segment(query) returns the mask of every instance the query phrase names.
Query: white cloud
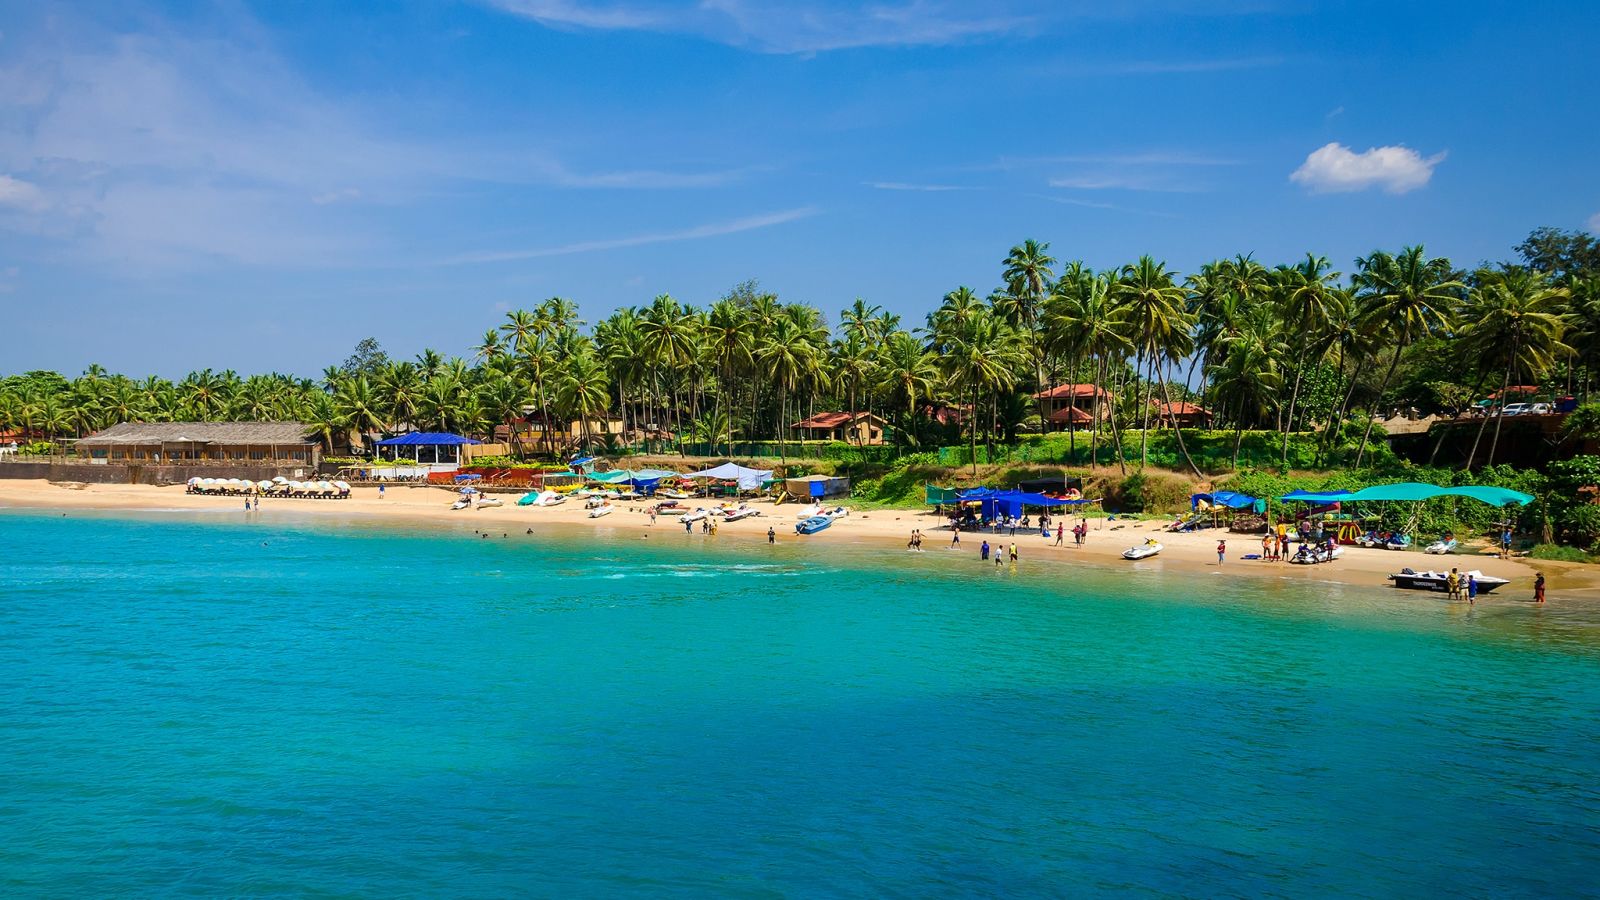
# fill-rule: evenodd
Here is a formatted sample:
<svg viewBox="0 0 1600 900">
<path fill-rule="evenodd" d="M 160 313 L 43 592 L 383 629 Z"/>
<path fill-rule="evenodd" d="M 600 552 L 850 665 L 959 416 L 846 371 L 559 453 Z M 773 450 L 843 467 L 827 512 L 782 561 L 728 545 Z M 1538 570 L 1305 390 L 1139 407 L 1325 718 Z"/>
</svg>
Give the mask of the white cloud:
<svg viewBox="0 0 1600 900">
<path fill-rule="evenodd" d="M 26 212 L 41 212 L 47 204 L 44 195 L 37 185 L 6 175 L 0 175 L 0 207 L 8 207 Z"/>
<path fill-rule="evenodd" d="M 1052 177 L 1048 182 L 1051 187 L 1076 190 L 1118 190 L 1171 193 L 1190 193 L 1202 190 L 1199 186 L 1177 180 L 1171 173 L 1117 173 L 1113 172 Z"/>
<path fill-rule="evenodd" d="M 924 184 L 900 182 L 883 182 L 865 182 L 867 186 L 880 190 L 915 192 L 943 192 L 973 190 L 969 187 L 938 184 Z"/>
<path fill-rule="evenodd" d="M 1317 193 L 1350 192 L 1378 187 L 1389 193 L 1401 194 L 1424 187 L 1431 178 L 1434 169 L 1445 157 L 1444 152 L 1425 158 L 1414 150 L 1400 145 L 1376 147 L 1357 154 L 1345 145 L 1333 142 L 1313 151 L 1289 179 Z"/>
<path fill-rule="evenodd" d="M 1032 16 L 973 10 L 945 0 L 910 0 L 898 3 L 828 5 L 790 0 L 698 0 L 692 3 L 645 0 L 599 4 L 560 0 L 486 0 L 490 5 L 550 27 L 598 30 L 635 30 L 685 34 L 760 52 L 784 54 L 811 54 L 851 48 L 895 46 L 939 46 L 1019 32 L 1033 23 Z"/>
<path fill-rule="evenodd" d="M 1596 234 L 1600 234 L 1600 213 L 1597 213 L 1588 219 L 1587 226 L 1590 232 Z"/>
<path fill-rule="evenodd" d="M 793 209 L 747 217 L 725 222 L 705 224 L 684 230 L 587 241 L 551 247 L 506 251 L 494 251 L 466 254 L 441 261 L 447 265 L 504 262 L 609 250 L 664 243 L 703 239 L 728 235 L 780 225 L 815 215 L 821 210 L 808 206 Z"/>
</svg>

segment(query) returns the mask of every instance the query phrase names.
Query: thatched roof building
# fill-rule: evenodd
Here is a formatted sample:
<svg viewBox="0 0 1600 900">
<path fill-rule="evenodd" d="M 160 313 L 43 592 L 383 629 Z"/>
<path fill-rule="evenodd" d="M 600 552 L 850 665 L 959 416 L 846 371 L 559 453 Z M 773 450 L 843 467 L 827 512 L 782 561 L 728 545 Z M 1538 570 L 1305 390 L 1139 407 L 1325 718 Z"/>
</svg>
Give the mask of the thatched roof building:
<svg viewBox="0 0 1600 900">
<path fill-rule="evenodd" d="M 320 456 L 320 444 L 308 437 L 307 425 L 294 422 L 184 422 L 128 423 L 118 424 L 76 442 L 77 453 L 97 459 L 144 462 L 213 461 L 246 462 L 286 462 L 316 464 Z"/>
</svg>

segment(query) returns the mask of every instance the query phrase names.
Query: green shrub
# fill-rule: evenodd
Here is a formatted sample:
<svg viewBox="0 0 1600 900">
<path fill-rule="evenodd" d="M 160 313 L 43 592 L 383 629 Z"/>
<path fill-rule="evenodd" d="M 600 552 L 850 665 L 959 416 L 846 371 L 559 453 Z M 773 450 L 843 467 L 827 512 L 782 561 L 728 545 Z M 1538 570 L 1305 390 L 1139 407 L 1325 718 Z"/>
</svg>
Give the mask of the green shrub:
<svg viewBox="0 0 1600 900">
<path fill-rule="evenodd" d="M 1595 561 L 1593 557 L 1588 553 L 1578 548 L 1556 544 L 1542 543 L 1533 547 L 1528 554 L 1530 558 L 1553 561 L 1586 563 Z"/>
</svg>

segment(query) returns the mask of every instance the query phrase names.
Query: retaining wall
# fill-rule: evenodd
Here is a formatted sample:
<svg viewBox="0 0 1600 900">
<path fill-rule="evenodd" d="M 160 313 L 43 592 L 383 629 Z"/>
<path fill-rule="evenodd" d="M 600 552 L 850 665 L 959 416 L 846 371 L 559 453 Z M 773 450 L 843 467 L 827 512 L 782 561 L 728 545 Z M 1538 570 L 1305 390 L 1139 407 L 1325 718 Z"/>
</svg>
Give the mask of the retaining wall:
<svg viewBox="0 0 1600 900">
<path fill-rule="evenodd" d="M 59 463 L 0 461 L 0 479 L 33 479 L 80 482 L 96 484 L 144 484 L 155 485 L 182 484 L 192 477 L 239 478 L 258 481 L 271 479 L 278 475 L 297 480 L 316 474 L 313 466 L 244 466 L 168 465 Z"/>
</svg>

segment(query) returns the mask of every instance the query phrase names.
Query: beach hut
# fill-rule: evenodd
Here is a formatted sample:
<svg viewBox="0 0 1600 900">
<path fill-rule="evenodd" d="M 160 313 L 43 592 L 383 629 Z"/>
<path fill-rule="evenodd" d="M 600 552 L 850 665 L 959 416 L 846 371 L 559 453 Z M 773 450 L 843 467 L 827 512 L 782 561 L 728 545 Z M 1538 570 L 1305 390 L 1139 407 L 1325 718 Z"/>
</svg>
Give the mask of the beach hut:
<svg viewBox="0 0 1600 900">
<path fill-rule="evenodd" d="M 801 477 L 785 478 L 784 489 L 797 498 L 822 499 L 850 495 L 850 480 L 845 476 L 809 475 Z"/>
<path fill-rule="evenodd" d="M 398 461 L 409 458 L 418 467 L 427 467 L 432 471 L 452 471 L 461 465 L 462 446 L 481 444 L 478 440 L 450 433 L 436 432 L 413 432 L 375 442 L 380 454 L 386 449 L 390 452 L 389 458 Z"/>
</svg>

